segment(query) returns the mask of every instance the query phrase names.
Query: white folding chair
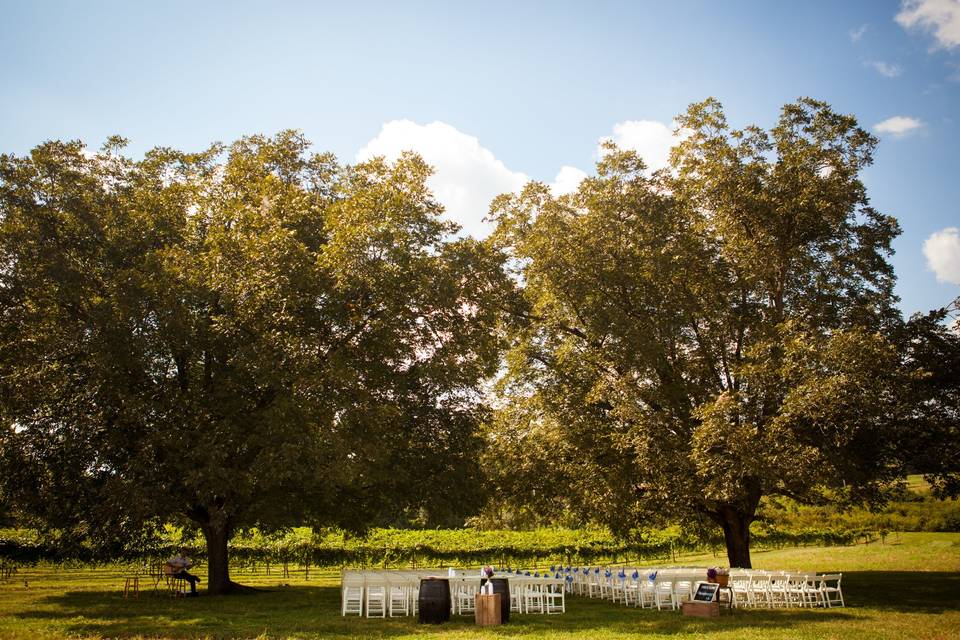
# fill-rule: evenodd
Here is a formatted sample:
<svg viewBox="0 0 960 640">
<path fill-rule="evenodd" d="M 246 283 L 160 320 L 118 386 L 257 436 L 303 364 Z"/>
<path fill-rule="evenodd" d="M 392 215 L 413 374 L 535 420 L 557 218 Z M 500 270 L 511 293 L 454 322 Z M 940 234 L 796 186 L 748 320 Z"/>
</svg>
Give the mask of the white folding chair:
<svg viewBox="0 0 960 640">
<path fill-rule="evenodd" d="M 827 607 L 832 607 L 836 605 L 843 607 L 845 606 L 841 587 L 842 572 L 837 574 L 825 574 L 817 577 L 818 589 L 822 603 Z"/>
<path fill-rule="evenodd" d="M 774 604 L 772 592 L 772 586 L 770 573 L 755 573 L 751 575 L 750 590 L 753 606 L 764 608 L 772 608 Z"/>
<path fill-rule="evenodd" d="M 420 575 L 413 572 L 401 572 L 398 577 L 403 581 L 405 590 L 408 600 L 408 610 L 410 614 L 416 616 L 418 612 L 419 589 Z"/>
<path fill-rule="evenodd" d="M 781 607 L 788 608 L 790 605 L 790 595 L 789 591 L 790 581 L 788 576 L 784 573 L 777 573 L 770 576 L 770 582 L 769 591 L 771 608 L 777 608 Z"/>
<path fill-rule="evenodd" d="M 672 578 L 658 573 L 654 581 L 654 597 L 656 606 L 658 610 L 662 609 L 668 602 L 671 609 L 675 610 L 677 607 L 676 595 L 674 590 Z"/>
<path fill-rule="evenodd" d="M 475 612 L 476 598 L 478 586 L 469 581 L 464 580 L 462 581 L 457 581 L 455 600 L 456 613 L 459 615 L 469 614 Z M 455 582 L 451 579 L 451 586 Z"/>
<path fill-rule="evenodd" d="M 734 598 L 738 607 L 756 607 L 752 586 L 752 577 L 750 574 L 737 572 L 730 575 L 730 586 L 734 594 Z"/>
<path fill-rule="evenodd" d="M 586 595 L 591 598 L 596 597 L 603 597 L 602 580 L 601 571 L 599 566 L 592 571 L 588 572 L 587 579 L 587 591 Z"/>
<path fill-rule="evenodd" d="M 363 607 L 364 585 L 363 577 L 353 572 L 343 572 L 341 578 L 341 613 L 343 617 L 349 614 L 363 615 Z"/>
<path fill-rule="evenodd" d="M 648 575 L 641 575 L 638 582 L 638 596 L 639 594 L 638 606 L 642 608 L 652 608 L 656 606 L 656 584 L 655 580 L 650 580 Z"/>
<path fill-rule="evenodd" d="M 523 592 L 524 590 L 523 581 L 515 579 L 509 579 L 510 603 L 510 609 L 511 613 L 523 613 Z"/>
<path fill-rule="evenodd" d="M 398 615 L 406 616 L 410 615 L 410 601 L 407 580 L 401 576 L 392 574 L 387 579 L 389 617 L 394 617 Z"/>
<path fill-rule="evenodd" d="M 620 593 L 617 587 L 617 580 L 614 571 L 608 570 L 601 575 L 601 598 L 610 600 L 617 603 Z"/>
<path fill-rule="evenodd" d="M 387 613 L 387 589 L 385 577 L 378 573 L 366 575 L 365 586 L 366 597 L 365 601 L 366 617 L 386 617 Z"/>
<path fill-rule="evenodd" d="M 680 603 L 691 601 L 693 597 L 693 591 L 694 579 L 688 575 L 678 574 L 673 584 L 673 588 L 675 596 L 675 602 L 678 607 Z"/>
<path fill-rule="evenodd" d="M 558 614 L 565 613 L 565 592 L 563 582 L 559 581 L 546 583 L 543 587 L 543 593 L 545 612 L 548 614 Z"/>
<path fill-rule="evenodd" d="M 625 572 L 625 576 L 622 581 L 623 597 L 623 603 L 627 606 L 639 604 L 640 592 L 639 581 L 633 578 L 630 574 Z"/>
<path fill-rule="evenodd" d="M 792 598 L 802 607 L 813 607 L 817 605 L 820 595 L 818 589 L 817 579 L 815 574 L 795 574 L 791 576 L 791 588 Z"/>
<path fill-rule="evenodd" d="M 525 613 L 545 613 L 545 602 L 542 585 L 539 581 L 529 581 L 524 586 L 523 608 Z"/>
</svg>

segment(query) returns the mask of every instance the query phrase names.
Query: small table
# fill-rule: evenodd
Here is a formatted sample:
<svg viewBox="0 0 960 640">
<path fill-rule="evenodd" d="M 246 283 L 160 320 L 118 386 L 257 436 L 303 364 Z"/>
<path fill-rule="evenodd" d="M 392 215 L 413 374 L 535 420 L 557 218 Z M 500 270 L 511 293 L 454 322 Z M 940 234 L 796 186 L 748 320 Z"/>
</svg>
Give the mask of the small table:
<svg viewBox="0 0 960 640">
<path fill-rule="evenodd" d="M 501 594 L 496 593 L 492 594 L 477 594 L 475 602 L 475 621 L 478 626 L 485 626 L 498 625 L 502 624 L 501 609 Z"/>
</svg>

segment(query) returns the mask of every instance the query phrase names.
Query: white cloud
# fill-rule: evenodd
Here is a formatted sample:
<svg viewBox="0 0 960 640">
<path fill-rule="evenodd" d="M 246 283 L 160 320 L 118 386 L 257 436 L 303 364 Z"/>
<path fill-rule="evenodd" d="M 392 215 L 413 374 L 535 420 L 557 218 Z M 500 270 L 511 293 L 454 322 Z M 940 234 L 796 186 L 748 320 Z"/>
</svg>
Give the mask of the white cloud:
<svg viewBox="0 0 960 640">
<path fill-rule="evenodd" d="M 384 124 L 378 136 L 368 142 L 356 155 L 356 161 L 362 161 L 378 155 L 394 161 L 403 151 L 410 150 L 417 152 L 436 170 L 427 183 L 440 203 L 444 205 L 447 217 L 461 225 L 464 233 L 483 238 L 492 231 L 493 225 L 483 221 L 492 199 L 501 193 L 519 191 L 529 179 L 525 174 L 511 170 L 490 151 L 482 146 L 477 138 L 466 134 L 448 124 L 439 121 L 424 125 L 407 120 L 395 120 Z"/>
<path fill-rule="evenodd" d="M 881 134 L 888 134 L 894 137 L 903 137 L 914 132 L 923 126 L 923 122 L 915 118 L 906 116 L 893 116 L 874 125 L 874 130 Z"/>
<path fill-rule="evenodd" d="M 902 66 L 895 64 L 891 64 L 881 61 L 877 61 L 870 64 L 877 72 L 886 77 L 891 78 L 896 78 L 902 74 Z"/>
<path fill-rule="evenodd" d="M 551 192 L 554 197 L 557 197 L 575 192 L 583 179 L 587 177 L 587 173 L 577 168 L 570 166 L 562 166 L 554 180 L 549 186 Z"/>
<path fill-rule="evenodd" d="M 858 43 L 862 38 L 869 28 L 869 24 L 866 23 L 856 28 L 851 29 L 848 33 L 850 40 L 854 43 Z"/>
<path fill-rule="evenodd" d="M 923 252 L 927 260 L 928 268 L 934 272 L 938 281 L 960 285 L 960 229 L 953 226 L 931 234 L 924 243 Z"/>
<path fill-rule="evenodd" d="M 656 170 L 666 167 L 669 163 L 670 150 L 686 136 L 682 131 L 679 135 L 674 135 L 675 123 L 667 125 L 658 121 L 648 120 L 631 120 L 615 124 L 613 128 L 613 136 L 601 138 L 600 143 L 612 140 L 619 148 L 636 151 L 651 170 Z M 601 145 L 598 149 L 598 155 L 603 155 L 604 151 Z"/>
<path fill-rule="evenodd" d="M 960 46 L 960 0 L 903 0 L 900 11 L 895 18 L 896 22 L 906 29 L 919 29 L 933 34 L 938 46 L 945 49 L 952 49 Z"/>
<path fill-rule="evenodd" d="M 518 192 L 530 179 L 525 173 L 511 170 L 488 149 L 482 146 L 477 138 L 464 133 L 449 124 L 437 121 L 424 125 L 408 120 L 394 120 L 384 124 L 379 134 L 356 153 L 356 161 L 363 161 L 375 156 L 382 156 L 392 161 L 408 150 L 416 152 L 435 169 L 427 184 L 445 209 L 445 216 L 461 225 L 463 233 L 482 238 L 492 231 L 493 225 L 483 220 L 494 197 L 505 192 Z M 676 123 L 667 124 L 651 120 L 633 120 L 614 124 L 612 136 L 601 138 L 597 153 L 602 156 L 605 152 L 601 143 L 612 140 L 619 148 L 636 151 L 652 171 L 668 166 L 670 149 L 687 135 L 684 131 L 675 136 Z M 555 197 L 574 193 L 588 173 L 576 167 L 564 164 L 548 187 Z"/>
</svg>

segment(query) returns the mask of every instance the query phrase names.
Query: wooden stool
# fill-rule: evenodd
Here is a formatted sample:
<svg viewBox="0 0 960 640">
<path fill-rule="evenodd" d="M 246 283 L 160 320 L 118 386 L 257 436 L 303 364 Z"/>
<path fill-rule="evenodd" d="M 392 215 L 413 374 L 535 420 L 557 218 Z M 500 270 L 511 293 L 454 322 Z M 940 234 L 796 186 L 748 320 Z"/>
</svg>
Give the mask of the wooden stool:
<svg viewBox="0 0 960 640">
<path fill-rule="evenodd" d="M 139 598 L 139 578 L 138 574 L 133 576 L 128 576 L 125 578 L 124 593 L 124 598 L 127 598 L 131 596 Z"/>
<path fill-rule="evenodd" d="M 475 621 L 478 626 L 489 626 L 502 624 L 500 599 L 502 594 L 495 593 L 493 594 L 477 594 L 475 604 Z"/>
</svg>

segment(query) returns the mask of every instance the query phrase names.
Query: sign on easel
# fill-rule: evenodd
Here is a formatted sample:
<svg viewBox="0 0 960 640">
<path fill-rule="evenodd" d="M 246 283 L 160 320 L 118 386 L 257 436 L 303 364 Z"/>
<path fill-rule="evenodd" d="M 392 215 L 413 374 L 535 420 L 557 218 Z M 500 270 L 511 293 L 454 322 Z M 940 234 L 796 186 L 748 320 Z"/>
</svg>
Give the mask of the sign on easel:
<svg viewBox="0 0 960 640">
<path fill-rule="evenodd" d="M 697 602 L 713 602 L 717 600 L 719 585 L 715 583 L 700 582 L 694 595 L 693 600 Z"/>
<path fill-rule="evenodd" d="M 719 584 L 707 583 L 703 582 L 698 584 L 692 601 L 681 603 L 682 614 L 686 616 L 705 617 L 710 618 L 720 616 L 718 596 Z"/>
</svg>

